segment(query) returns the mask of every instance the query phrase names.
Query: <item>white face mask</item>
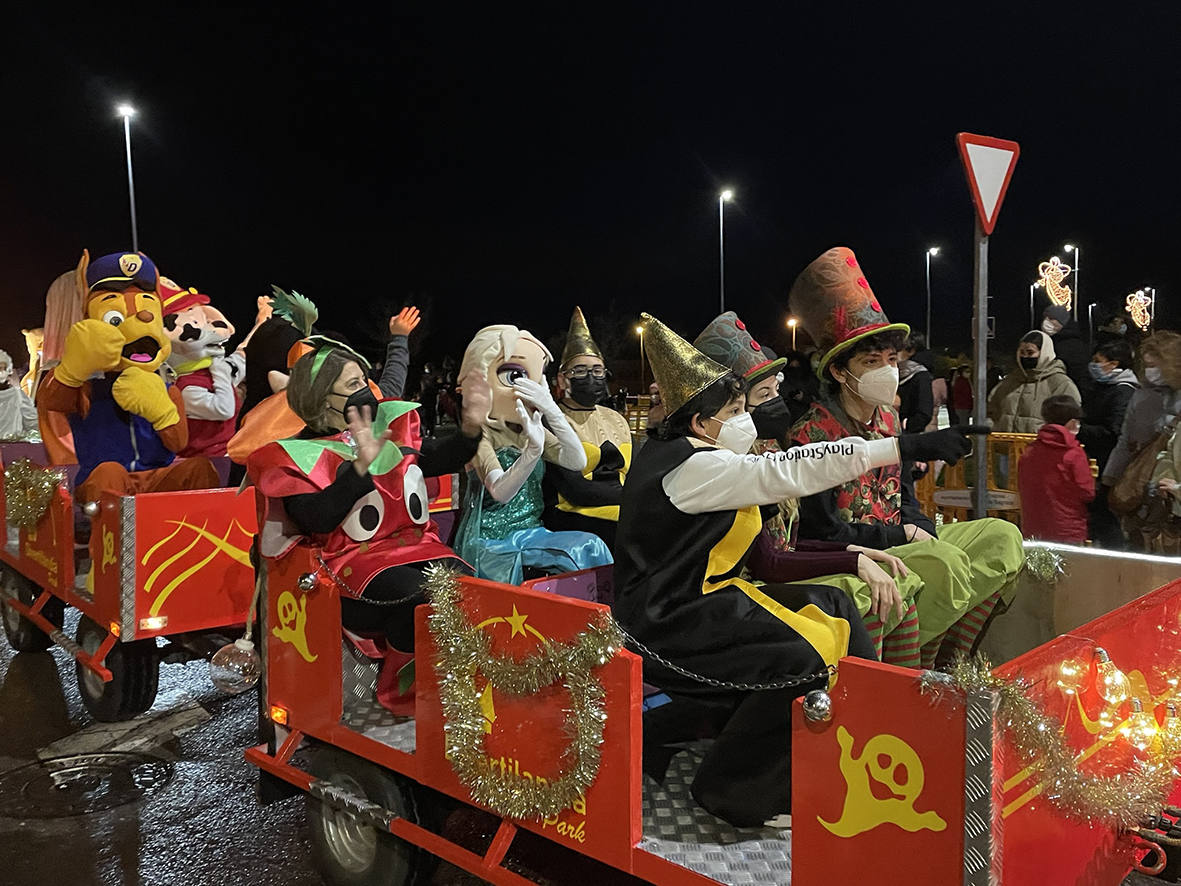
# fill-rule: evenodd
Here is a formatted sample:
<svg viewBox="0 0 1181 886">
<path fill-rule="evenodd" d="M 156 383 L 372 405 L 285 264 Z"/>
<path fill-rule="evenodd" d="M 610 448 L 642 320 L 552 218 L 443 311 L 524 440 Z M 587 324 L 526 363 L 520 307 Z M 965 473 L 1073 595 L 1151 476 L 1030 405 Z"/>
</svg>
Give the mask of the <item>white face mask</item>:
<svg viewBox="0 0 1181 886">
<path fill-rule="evenodd" d="M 1048 335 L 1053 336 L 1063 328 L 1061 323 L 1049 318 L 1044 319 L 1041 327 L 1041 331 Z"/>
<path fill-rule="evenodd" d="M 887 365 L 865 372 L 859 379 L 848 372 L 848 378 L 854 381 L 856 386 L 851 386 L 846 380 L 845 385 L 854 393 L 867 402 L 879 406 L 893 406 L 899 383 L 899 372 L 897 366 Z"/>
<path fill-rule="evenodd" d="M 1146 367 L 1144 371 L 1146 381 L 1151 385 L 1158 386 L 1164 385 L 1163 371 L 1158 367 Z"/>
<path fill-rule="evenodd" d="M 739 455 L 748 454 L 757 436 L 754 419 L 750 413 L 744 412 L 734 417 L 721 423 L 721 427 L 717 436 L 712 442 Z"/>
<path fill-rule="evenodd" d="M 12 373 L 12 368 L 9 366 L 0 365 L 0 384 L 7 384 L 10 380 Z"/>
</svg>

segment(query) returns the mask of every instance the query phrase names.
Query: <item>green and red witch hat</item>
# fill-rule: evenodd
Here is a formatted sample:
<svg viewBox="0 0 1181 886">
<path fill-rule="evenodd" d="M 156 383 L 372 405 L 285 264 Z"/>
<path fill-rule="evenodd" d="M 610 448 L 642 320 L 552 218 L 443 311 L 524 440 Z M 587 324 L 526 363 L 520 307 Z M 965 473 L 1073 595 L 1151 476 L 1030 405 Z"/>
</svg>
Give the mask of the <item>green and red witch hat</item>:
<svg viewBox="0 0 1181 886">
<path fill-rule="evenodd" d="M 786 358 L 780 358 L 771 350 L 762 346 L 752 337 L 743 321 L 732 311 L 728 311 L 713 319 L 693 343 L 698 350 L 721 365 L 728 366 L 751 385 L 770 373 L 780 371 L 786 364 Z"/>
<path fill-rule="evenodd" d="M 863 339 L 882 332 L 897 331 L 906 336 L 911 331 L 907 324 L 890 323 L 861 269 L 854 253 L 848 247 L 834 247 L 825 252 L 806 267 L 794 281 L 789 294 L 789 304 L 792 314 L 800 318 L 800 324 L 818 345 L 823 355 L 816 372 L 822 379 L 827 367 L 834 357 Z"/>
</svg>

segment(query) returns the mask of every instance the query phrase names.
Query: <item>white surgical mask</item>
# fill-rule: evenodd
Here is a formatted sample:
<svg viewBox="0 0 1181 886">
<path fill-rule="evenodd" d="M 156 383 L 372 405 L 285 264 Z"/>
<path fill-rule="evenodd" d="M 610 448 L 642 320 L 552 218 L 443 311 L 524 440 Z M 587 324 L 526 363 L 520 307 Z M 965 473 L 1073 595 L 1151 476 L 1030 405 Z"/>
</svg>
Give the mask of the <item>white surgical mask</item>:
<svg viewBox="0 0 1181 886">
<path fill-rule="evenodd" d="M 757 436 L 754 419 L 750 413 L 744 412 L 728 420 L 720 422 L 720 429 L 717 436 L 713 441 L 719 446 L 740 455 L 744 455 L 748 453 Z"/>
<path fill-rule="evenodd" d="M 1161 386 L 1165 384 L 1163 376 L 1163 371 L 1158 367 L 1146 367 L 1144 371 L 1146 381 L 1151 385 L 1157 386 Z"/>
<path fill-rule="evenodd" d="M 1052 336 L 1058 333 L 1063 328 L 1061 323 L 1049 318 L 1045 318 L 1041 327 L 1041 331 L 1048 335 Z"/>
<path fill-rule="evenodd" d="M 859 379 L 849 372 L 849 377 L 857 383 L 855 387 L 849 386 L 851 391 L 867 402 L 879 406 L 889 407 L 893 406 L 899 383 L 899 372 L 897 366 L 887 365 L 867 371 Z"/>
<path fill-rule="evenodd" d="M 0 365 L 0 384 L 7 384 L 11 378 L 12 372 L 12 367 Z"/>
</svg>

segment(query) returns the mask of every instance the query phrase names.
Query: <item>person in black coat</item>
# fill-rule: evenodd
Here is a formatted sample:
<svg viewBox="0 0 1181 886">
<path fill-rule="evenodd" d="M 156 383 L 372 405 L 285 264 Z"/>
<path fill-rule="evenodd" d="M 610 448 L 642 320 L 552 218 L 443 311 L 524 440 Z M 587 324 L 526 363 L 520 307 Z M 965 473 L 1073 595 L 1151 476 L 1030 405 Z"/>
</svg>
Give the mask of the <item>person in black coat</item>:
<svg viewBox="0 0 1181 886">
<path fill-rule="evenodd" d="M 1093 383 L 1083 397 L 1084 415 L 1078 437 L 1088 456 L 1096 460 L 1101 476 L 1120 435 L 1128 405 L 1139 384 L 1133 368 L 1133 352 L 1127 341 L 1121 338 L 1112 338 L 1097 344 L 1089 368 Z M 1118 519 L 1111 513 L 1106 500 L 1108 488 L 1099 483 L 1096 496 L 1090 507 L 1090 536 L 1095 545 L 1107 548 L 1121 548 L 1124 540 Z"/>
<path fill-rule="evenodd" d="M 1093 383 L 1088 366 L 1091 353 L 1089 346 L 1083 337 L 1077 321 L 1073 319 L 1067 306 L 1051 305 L 1045 309 L 1041 330 L 1052 338 L 1056 355 L 1064 364 L 1067 375 L 1073 382 L 1084 395 Z"/>
<path fill-rule="evenodd" d="M 931 369 L 933 358 L 926 346 L 926 338 L 920 333 L 912 333 L 899 353 L 899 364 L 898 413 L 904 424 L 904 433 L 919 433 L 924 431 L 930 423 L 934 413 L 933 376 Z M 924 354 L 931 365 L 920 360 Z"/>
</svg>

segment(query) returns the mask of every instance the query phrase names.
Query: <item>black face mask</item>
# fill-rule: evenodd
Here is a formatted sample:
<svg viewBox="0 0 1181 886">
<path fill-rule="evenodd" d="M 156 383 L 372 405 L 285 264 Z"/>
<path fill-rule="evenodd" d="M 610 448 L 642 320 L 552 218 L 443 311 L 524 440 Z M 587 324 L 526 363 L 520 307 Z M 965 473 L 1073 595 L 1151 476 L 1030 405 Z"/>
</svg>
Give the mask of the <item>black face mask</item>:
<svg viewBox="0 0 1181 886">
<path fill-rule="evenodd" d="M 1021 357 L 1019 360 L 1021 367 L 1027 371 L 1031 371 L 1035 369 L 1040 358 L 1038 357 Z"/>
<path fill-rule="evenodd" d="M 581 406 L 589 408 L 597 405 L 608 395 L 607 378 L 596 378 L 588 373 L 586 377 L 580 378 L 568 379 L 570 387 L 570 397 Z"/>
<path fill-rule="evenodd" d="M 347 421 L 349 407 L 356 407 L 359 417 L 364 417 L 362 407 L 369 407 L 370 420 L 376 417 L 378 402 L 371 389 L 367 385 L 354 392 L 346 398 L 343 406 L 340 410 L 330 407 L 345 417 Z M 333 396 L 341 396 L 339 393 Z"/>
<path fill-rule="evenodd" d="M 787 404 L 781 396 L 777 396 L 756 406 L 751 412 L 758 439 L 782 439 L 790 429 L 794 423 L 792 415 Z"/>
</svg>

